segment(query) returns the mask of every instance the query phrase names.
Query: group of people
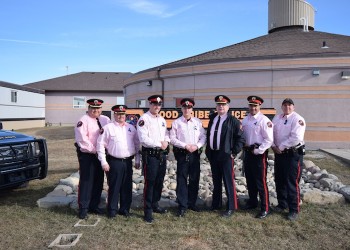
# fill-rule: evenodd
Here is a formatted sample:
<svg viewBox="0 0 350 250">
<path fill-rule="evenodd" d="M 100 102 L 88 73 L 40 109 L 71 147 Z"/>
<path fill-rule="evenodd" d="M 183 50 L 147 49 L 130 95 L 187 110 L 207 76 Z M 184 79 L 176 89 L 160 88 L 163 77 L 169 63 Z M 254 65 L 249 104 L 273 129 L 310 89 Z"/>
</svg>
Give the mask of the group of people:
<svg viewBox="0 0 350 250">
<path fill-rule="evenodd" d="M 224 184 L 227 201 L 222 217 L 231 217 L 238 208 L 238 199 L 235 184 L 234 159 L 243 149 L 244 153 L 244 168 L 247 184 L 249 199 L 243 209 L 254 209 L 258 207 L 258 194 L 260 201 L 260 211 L 256 217 L 262 219 L 271 213 L 268 188 L 266 182 L 268 149 L 271 148 L 275 154 L 275 177 L 278 205 L 272 209 L 280 213 L 289 208 L 288 220 L 296 220 L 300 209 L 299 183 L 304 150 L 305 119 L 294 111 L 294 102 L 288 98 L 282 102 L 282 115 L 276 115 L 272 121 L 260 112 L 260 108 L 264 101 L 260 96 L 248 96 L 249 113 L 241 122 L 229 112 L 230 99 L 224 95 L 219 95 L 214 98 L 216 105 L 216 112 L 210 115 L 207 131 L 203 128 L 202 121 L 192 115 L 195 102 L 191 97 L 180 100 L 182 116 L 173 121 L 169 132 L 165 119 L 159 115 L 163 101 L 163 95 L 153 95 L 148 98 L 149 110 L 141 116 L 135 127 L 126 122 L 127 105 L 116 105 L 111 108 L 114 114 L 114 121 L 101 114 L 103 101 L 99 99 L 88 99 L 88 112 L 80 119 L 75 128 L 76 149 L 79 162 L 80 179 L 78 192 L 79 218 L 84 220 L 89 213 L 103 214 L 99 206 L 102 191 L 105 171 L 108 185 L 107 216 L 112 219 L 118 214 L 129 217 L 132 200 L 132 161 L 134 157 L 135 168 L 140 169 L 140 159 L 142 159 L 142 171 L 144 178 L 144 187 L 143 194 L 145 222 L 150 223 L 154 221 L 153 213 L 167 214 L 167 210 L 159 205 L 166 171 L 167 157 L 170 143 L 177 163 L 176 179 L 177 183 L 176 191 L 178 207 L 176 216 L 184 217 L 187 210 L 198 212 L 202 211 L 196 204 L 199 189 L 200 167 L 200 156 L 204 148 L 211 167 L 213 183 L 213 192 L 211 210 L 222 210 L 222 181 Z"/>
</svg>

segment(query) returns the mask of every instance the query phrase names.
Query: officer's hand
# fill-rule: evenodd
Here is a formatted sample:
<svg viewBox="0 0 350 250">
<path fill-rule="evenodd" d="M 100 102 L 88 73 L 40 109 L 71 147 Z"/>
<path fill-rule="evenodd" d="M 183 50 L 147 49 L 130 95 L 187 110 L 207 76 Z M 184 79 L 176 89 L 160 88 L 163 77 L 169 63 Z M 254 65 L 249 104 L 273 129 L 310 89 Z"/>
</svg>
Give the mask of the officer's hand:
<svg viewBox="0 0 350 250">
<path fill-rule="evenodd" d="M 166 141 L 161 141 L 161 149 L 164 150 L 168 147 L 168 142 Z"/>
<path fill-rule="evenodd" d="M 197 145 L 192 144 L 191 147 L 190 153 L 191 152 L 192 153 L 198 149 Z"/>
<path fill-rule="evenodd" d="M 111 169 L 110 168 L 109 164 L 106 164 L 102 166 L 102 169 L 106 172 L 107 172 Z"/>
<path fill-rule="evenodd" d="M 272 147 L 273 152 L 276 154 L 281 154 L 282 153 L 280 149 L 277 147 Z"/>
<path fill-rule="evenodd" d="M 140 163 L 135 163 L 135 167 L 136 169 L 140 169 Z"/>
</svg>

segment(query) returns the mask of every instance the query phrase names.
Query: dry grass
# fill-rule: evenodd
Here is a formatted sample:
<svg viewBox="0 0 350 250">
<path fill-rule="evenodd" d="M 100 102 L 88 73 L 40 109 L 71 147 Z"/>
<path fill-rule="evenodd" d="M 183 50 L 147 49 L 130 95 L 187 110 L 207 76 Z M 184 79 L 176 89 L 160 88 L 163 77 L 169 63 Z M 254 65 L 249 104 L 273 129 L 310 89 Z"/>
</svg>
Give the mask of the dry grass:
<svg viewBox="0 0 350 250">
<path fill-rule="evenodd" d="M 45 180 L 32 181 L 26 189 L 7 191 L 0 193 L 0 219 L 2 226 L 0 237 L 0 249 L 45 249 L 61 233 L 83 233 L 82 237 L 74 249 L 235 249 L 349 249 L 350 243 L 350 204 L 321 206 L 311 205 L 303 205 L 299 220 L 293 223 L 286 220 L 285 215 L 275 214 L 264 220 L 258 220 L 254 218 L 255 212 L 238 211 L 232 218 L 226 219 L 220 218 L 217 213 L 208 212 L 196 213 L 191 211 L 187 213 L 185 218 L 175 218 L 175 209 L 164 215 L 155 214 L 156 222 L 152 225 L 148 225 L 142 222 L 142 210 L 133 210 L 134 216 L 128 219 L 119 216 L 114 220 L 110 220 L 103 216 L 101 221 L 96 228 L 86 227 L 72 227 L 78 220 L 75 212 L 67 208 L 41 209 L 36 206 L 36 200 L 43 197 L 56 186 L 60 178 L 64 178 L 76 171 L 78 167 L 73 144 L 73 128 L 58 128 L 53 127 L 37 130 L 24 130 L 29 134 L 46 137 L 49 149 L 49 175 Z M 341 178 L 344 183 L 350 183 L 350 169 L 332 158 L 318 152 L 323 158 L 310 157 L 316 164 Z M 96 217 L 91 216 L 88 221 L 93 222 Z"/>
</svg>

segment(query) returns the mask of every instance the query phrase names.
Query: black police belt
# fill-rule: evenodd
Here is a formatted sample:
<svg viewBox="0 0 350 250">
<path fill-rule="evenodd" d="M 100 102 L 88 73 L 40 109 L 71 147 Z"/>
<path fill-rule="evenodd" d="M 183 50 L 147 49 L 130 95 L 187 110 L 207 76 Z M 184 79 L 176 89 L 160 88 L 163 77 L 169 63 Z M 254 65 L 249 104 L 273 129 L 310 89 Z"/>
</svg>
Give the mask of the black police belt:
<svg viewBox="0 0 350 250">
<path fill-rule="evenodd" d="M 132 160 L 134 157 L 134 155 L 127 157 L 123 158 L 119 158 L 109 155 L 107 155 L 107 160 L 109 157 L 109 159 L 121 161 L 125 162 L 128 161 Z"/>
<path fill-rule="evenodd" d="M 183 148 L 175 147 L 174 145 L 173 150 L 174 154 L 192 154 L 201 153 L 202 149 L 203 148 L 197 149 L 198 150 L 192 152 L 192 153 L 187 150 Z"/>
<path fill-rule="evenodd" d="M 143 147 L 142 145 L 142 153 L 147 155 L 149 156 L 153 156 L 158 157 L 162 154 L 167 154 L 168 152 L 167 150 L 163 150 L 163 149 L 157 147 L 155 148 L 151 148 Z"/>
<path fill-rule="evenodd" d="M 287 148 L 282 151 L 282 154 L 287 154 L 294 153 L 305 154 L 305 145 L 300 143 L 299 144 L 290 148 Z"/>
<path fill-rule="evenodd" d="M 243 149 L 248 152 L 250 152 L 254 150 L 255 149 L 260 148 L 258 147 L 262 144 L 255 143 L 249 146 L 244 146 Z"/>
</svg>

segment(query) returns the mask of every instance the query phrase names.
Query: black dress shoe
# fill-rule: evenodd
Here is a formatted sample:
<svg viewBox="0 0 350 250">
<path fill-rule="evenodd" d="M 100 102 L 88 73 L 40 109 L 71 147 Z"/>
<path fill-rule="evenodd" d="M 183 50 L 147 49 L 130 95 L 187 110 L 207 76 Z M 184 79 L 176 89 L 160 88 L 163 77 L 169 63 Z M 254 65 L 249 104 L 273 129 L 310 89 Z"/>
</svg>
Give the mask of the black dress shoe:
<svg viewBox="0 0 350 250">
<path fill-rule="evenodd" d="M 87 210 L 86 209 L 83 209 L 79 210 L 79 216 L 78 214 L 79 219 L 87 219 L 88 215 L 87 217 Z"/>
<path fill-rule="evenodd" d="M 242 207 L 242 210 L 250 210 L 258 208 L 257 207 L 257 205 L 253 205 L 249 203 L 246 204 L 246 205 Z"/>
<path fill-rule="evenodd" d="M 103 210 L 99 208 L 94 208 L 96 209 L 89 209 L 88 212 L 94 214 L 99 214 L 97 215 L 104 214 L 104 211 Z"/>
<path fill-rule="evenodd" d="M 167 213 L 167 210 L 165 208 L 157 207 L 155 208 L 153 208 L 153 212 L 155 213 L 159 213 L 162 214 Z"/>
<path fill-rule="evenodd" d="M 222 215 L 222 217 L 227 218 L 232 216 L 234 212 L 234 210 L 226 210 Z"/>
<path fill-rule="evenodd" d="M 131 216 L 129 212 L 125 210 L 126 211 L 119 211 L 118 214 L 128 218 L 129 217 Z"/>
<path fill-rule="evenodd" d="M 189 206 L 188 209 L 196 212 L 201 212 L 201 209 L 196 206 Z"/>
<path fill-rule="evenodd" d="M 108 213 L 108 218 L 112 219 L 116 217 L 117 215 L 116 211 L 111 211 L 109 212 Z"/>
<path fill-rule="evenodd" d="M 210 209 L 210 211 L 214 211 L 222 209 L 219 207 L 213 207 L 213 205 Z"/>
<path fill-rule="evenodd" d="M 267 216 L 271 214 L 271 212 L 269 211 L 262 211 L 258 213 L 255 218 L 262 219 L 266 218 Z"/>
<path fill-rule="evenodd" d="M 289 212 L 288 216 L 287 217 L 288 220 L 293 221 L 297 220 L 298 216 L 298 213 L 294 212 Z"/>
<path fill-rule="evenodd" d="M 148 224 L 152 224 L 154 221 L 153 217 L 144 217 L 144 221 Z"/>
<path fill-rule="evenodd" d="M 177 213 L 177 217 L 184 217 L 185 215 L 185 210 L 183 209 L 179 209 Z"/>
<path fill-rule="evenodd" d="M 284 212 L 286 208 L 282 208 L 284 207 L 277 205 L 279 206 L 272 207 L 272 210 L 275 212 L 280 213 Z"/>
</svg>

